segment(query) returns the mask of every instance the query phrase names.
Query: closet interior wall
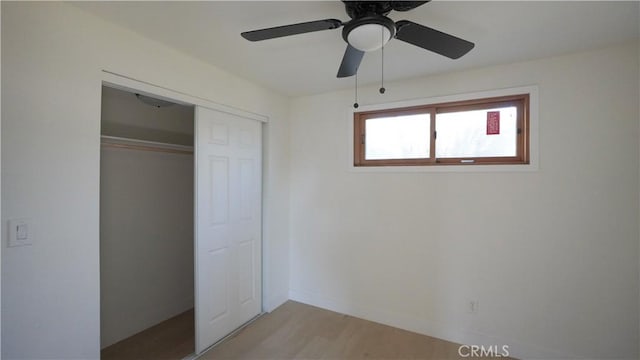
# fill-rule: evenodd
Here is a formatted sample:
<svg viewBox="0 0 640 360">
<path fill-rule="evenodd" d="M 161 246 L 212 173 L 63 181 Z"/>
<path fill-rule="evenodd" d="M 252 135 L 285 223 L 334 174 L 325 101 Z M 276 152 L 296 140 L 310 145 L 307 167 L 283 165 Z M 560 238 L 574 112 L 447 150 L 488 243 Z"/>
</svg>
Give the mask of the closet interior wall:
<svg viewBox="0 0 640 360">
<path fill-rule="evenodd" d="M 153 107 L 138 100 L 134 94 L 103 86 L 101 131 L 103 136 L 101 152 L 100 237 L 101 327 L 101 349 L 106 347 L 194 307 L 193 214 L 193 130 L 194 108 L 175 104 L 167 107 Z"/>
</svg>

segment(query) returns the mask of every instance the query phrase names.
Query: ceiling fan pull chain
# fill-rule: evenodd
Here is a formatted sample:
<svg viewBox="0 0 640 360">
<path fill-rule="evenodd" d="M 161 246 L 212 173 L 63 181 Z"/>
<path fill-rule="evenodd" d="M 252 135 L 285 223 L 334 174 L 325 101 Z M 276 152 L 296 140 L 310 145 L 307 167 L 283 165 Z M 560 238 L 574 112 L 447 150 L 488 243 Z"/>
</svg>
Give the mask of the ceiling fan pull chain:
<svg viewBox="0 0 640 360">
<path fill-rule="evenodd" d="M 381 65 L 381 86 L 379 90 L 380 94 L 384 94 L 386 90 L 384 86 L 384 29 L 381 30 L 382 41 L 383 47 L 382 45 L 381 52 L 381 56 L 382 60 Z"/>
<path fill-rule="evenodd" d="M 358 75 L 356 71 L 355 78 L 355 101 L 353 105 L 353 106 L 356 110 L 359 106 L 358 101 L 358 91 L 357 93 L 358 87 Z"/>
</svg>

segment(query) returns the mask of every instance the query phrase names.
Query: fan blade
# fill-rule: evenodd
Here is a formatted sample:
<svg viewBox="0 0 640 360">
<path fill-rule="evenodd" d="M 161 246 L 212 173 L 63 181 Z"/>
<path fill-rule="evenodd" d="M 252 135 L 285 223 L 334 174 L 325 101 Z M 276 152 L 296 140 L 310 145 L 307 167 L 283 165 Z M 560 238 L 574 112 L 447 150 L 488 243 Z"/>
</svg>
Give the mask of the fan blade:
<svg viewBox="0 0 640 360">
<path fill-rule="evenodd" d="M 391 6 L 393 10 L 398 11 L 408 11 L 418 7 L 430 1 L 431 0 L 426 0 L 428 1 L 390 1 Z"/>
<path fill-rule="evenodd" d="M 400 40 L 453 59 L 457 59 L 469 52 L 474 47 L 473 43 L 422 25 L 405 20 L 396 22 L 397 33 L 395 37 Z"/>
<path fill-rule="evenodd" d="M 241 36 L 250 41 L 258 41 L 281 37 L 319 31 L 339 28 L 342 24 L 341 20 L 333 19 L 327 19 L 321 20 L 281 26 L 251 31 L 241 33 Z"/>
<path fill-rule="evenodd" d="M 355 75 L 361 62 L 364 55 L 364 52 L 355 48 L 350 45 L 348 45 L 342 60 L 337 76 L 339 78 L 347 77 Z"/>
</svg>

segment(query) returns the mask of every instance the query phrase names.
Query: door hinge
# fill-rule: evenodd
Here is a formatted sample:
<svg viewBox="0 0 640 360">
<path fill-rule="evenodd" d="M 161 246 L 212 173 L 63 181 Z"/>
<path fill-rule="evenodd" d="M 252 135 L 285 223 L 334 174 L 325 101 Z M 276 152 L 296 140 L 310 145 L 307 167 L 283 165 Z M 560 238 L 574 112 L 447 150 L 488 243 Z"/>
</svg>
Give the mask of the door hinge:
<svg viewBox="0 0 640 360">
<path fill-rule="evenodd" d="M 361 137 L 361 144 L 364 145 L 365 143 L 365 134 L 362 134 Z"/>
</svg>

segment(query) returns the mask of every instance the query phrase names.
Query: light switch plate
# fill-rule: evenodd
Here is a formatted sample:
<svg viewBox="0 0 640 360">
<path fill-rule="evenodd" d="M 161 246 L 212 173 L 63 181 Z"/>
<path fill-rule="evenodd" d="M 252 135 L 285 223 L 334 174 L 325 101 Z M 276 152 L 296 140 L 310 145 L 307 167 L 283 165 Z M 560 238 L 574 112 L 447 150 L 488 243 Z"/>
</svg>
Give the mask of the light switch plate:
<svg viewBox="0 0 640 360">
<path fill-rule="evenodd" d="M 8 220 L 8 229 L 9 233 L 8 240 L 8 247 L 14 247 L 32 245 L 33 241 L 33 224 L 31 219 L 27 218 L 21 218 L 19 219 L 12 219 Z"/>
</svg>

